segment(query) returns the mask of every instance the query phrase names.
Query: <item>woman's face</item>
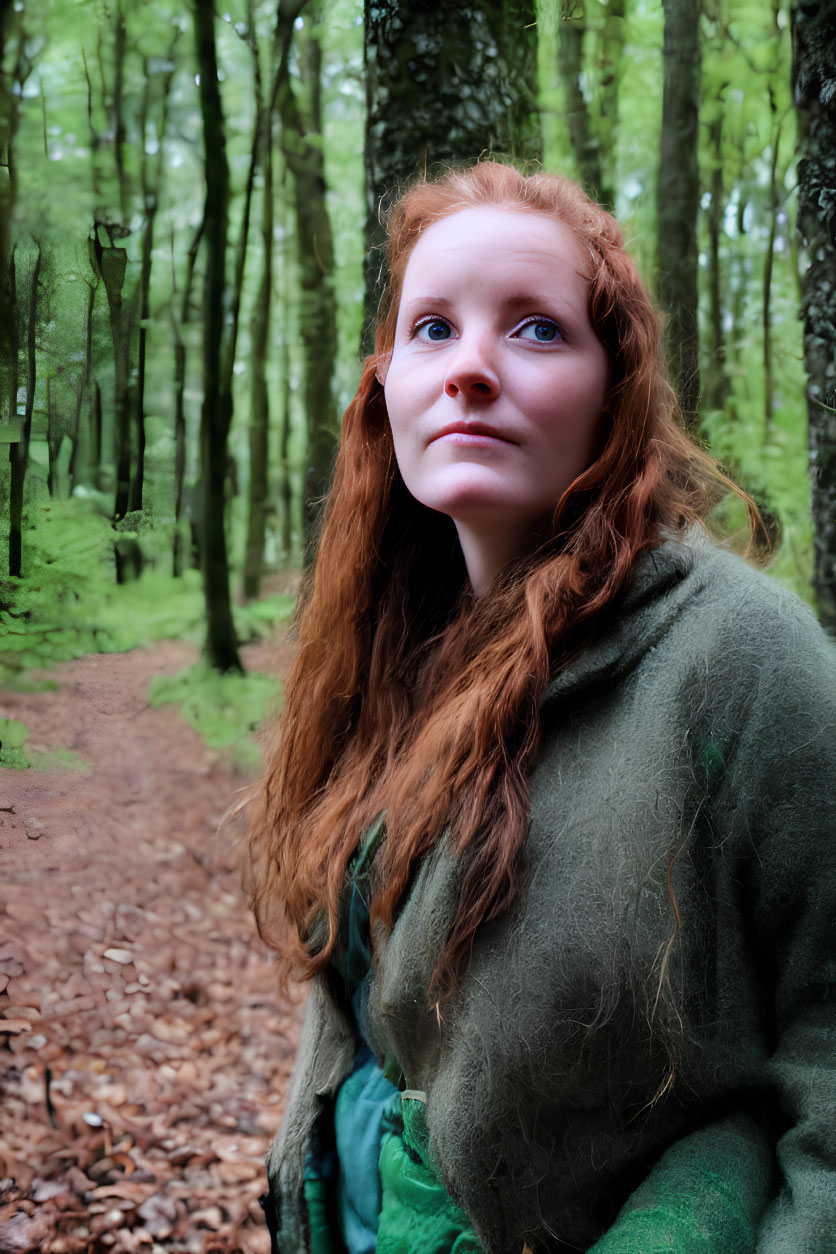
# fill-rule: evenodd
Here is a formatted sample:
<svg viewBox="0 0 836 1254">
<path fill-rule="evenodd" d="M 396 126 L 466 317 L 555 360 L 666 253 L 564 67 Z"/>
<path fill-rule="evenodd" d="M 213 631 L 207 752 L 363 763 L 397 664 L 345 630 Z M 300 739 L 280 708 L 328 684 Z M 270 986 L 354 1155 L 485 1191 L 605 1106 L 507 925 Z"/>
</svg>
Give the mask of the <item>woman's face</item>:
<svg viewBox="0 0 836 1254">
<path fill-rule="evenodd" d="M 596 456 L 610 376 L 608 355 L 589 322 L 583 252 L 571 230 L 550 217 L 529 211 L 481 207 L 466 209 L 429 225 L 414 248 L 405 271 L 391 359 L 385 381 L 385 396 L 398 465 L 407 488 L 423 505 L 450 515 L 459 527 L 505 529 L 521 537 L 535 533 L 550 516 L 563 492 Z"/>
</svg>

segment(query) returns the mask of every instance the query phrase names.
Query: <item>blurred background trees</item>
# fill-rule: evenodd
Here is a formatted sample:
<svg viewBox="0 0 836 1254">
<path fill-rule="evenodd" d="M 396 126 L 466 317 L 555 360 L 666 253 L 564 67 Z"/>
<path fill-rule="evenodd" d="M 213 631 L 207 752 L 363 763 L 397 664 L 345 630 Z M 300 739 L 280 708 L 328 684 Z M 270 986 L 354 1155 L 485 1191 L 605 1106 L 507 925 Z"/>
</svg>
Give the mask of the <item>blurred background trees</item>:
<svg viewBox="0 0 836 1254">
<path fill-rule="evenodd" d="M 836 624 L 836 437 L 834 433 L 834 2 L 791 5 L 783 0 L 483 0 L 471 3 L 334 0 L 237 0 L 176 6 L 164 0 L 2 0 L 0 11 L 0 629 L 0 650 L 24 649 L 38 630 L 44 644 L 69 618 L 79 625 L 78 649 L 109 648 L 96 622 L 96 599 L 140 578 L 147 606 L 203 586 L 205 653 L 217 670 L 238 669 L 241 605 L 275 589 L 279 572 L 303 564 L 327 488 L 341 413 L 356 386 L 364 325 L 379 296 L 379 198 L 419 170 L 492 152 L 570 173 L 615 211 L 642 270 L 667 312 L 673 374 L 695 431 L 752 491 L 780 545 L 772 570 Z M 718 521 L 733 531 L 742 521 L 728 505 Z"/>
</svg>

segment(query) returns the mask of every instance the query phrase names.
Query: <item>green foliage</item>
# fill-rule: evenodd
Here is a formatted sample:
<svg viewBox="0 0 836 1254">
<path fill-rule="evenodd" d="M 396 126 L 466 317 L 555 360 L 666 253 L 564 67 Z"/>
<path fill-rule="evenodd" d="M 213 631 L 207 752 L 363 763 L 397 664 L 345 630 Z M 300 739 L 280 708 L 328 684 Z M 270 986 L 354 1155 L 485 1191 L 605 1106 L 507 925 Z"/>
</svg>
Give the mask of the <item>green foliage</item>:
<svg viewBox="0 0 836 1254">
<path fill-rule="evenodd" d="M 0 718 L 0 767 L 11 769 L 26 769 L 30 764 L 24 748 L 25 743 L 28 736 L 28 730 L 22 722 L 10 719 Z"/>
<path fill-rule="evenodd" d="M 140 545 L 146 559 L 153 557 L 161 537 L 141 518 L 128 516 L 117 530 L 90 508 L 89 502 L 75 498 L 36 508 L 33 526 L 26 530 L 23 579 L 0 578 L 0 678 L 96 652 L 122 652 L 162 639 L 176 638 L 202 642 L 204 609 L 199 573 L 189 569 L 179 580 L 173 580 L 165 567 L 148 568 L 137 581 L 116 585 L 114 547 L 125 539 Z M 235 610 L 238 637 L 245 642 L 261 639 L 293 613 L 293 597 L 277 596 Z"/>
<path fill-rule="evenodd" d="M 0 666 L 15 671 L 44 667 L 92 652 L 122 652 L 156 640 L 174 637 L 201 640 L 203 609 L 198 572 L 189 572 L 177 582 L 162 570 L 150 570 L 139 580 L 119 586 L 115 580 L 114 544 L 120 537 L 105 519 L 92 512 L 86 502 L 73 499 L 36 508 L 33 523 L 25 534 L 23 579 L 0 578 Z"/>
<path fill-rule="evenodd" d="M 255 737 L 267 714 L 278 708 L 281 692 L 279 681 L 274 677 L 254 672 L 243 676 L 232 674 L 222 676 L 201 662 L 171 677 L 159 676 L 152 680 L 149 692 L 150 704 L 156 708 L 168 703 L 178 704 L 184 718 L 204 739 L 207 745 L 240 770 L 249 773 L 258 771 L 262 755 Z"/>
</svg>

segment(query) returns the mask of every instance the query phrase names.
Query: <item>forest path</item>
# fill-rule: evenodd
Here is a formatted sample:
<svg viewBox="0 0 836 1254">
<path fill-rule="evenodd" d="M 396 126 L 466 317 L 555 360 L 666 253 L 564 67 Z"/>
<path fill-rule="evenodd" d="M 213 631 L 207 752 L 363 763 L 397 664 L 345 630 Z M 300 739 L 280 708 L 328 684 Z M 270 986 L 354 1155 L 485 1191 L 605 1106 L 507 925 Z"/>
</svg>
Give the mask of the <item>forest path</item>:
<svg viewBox="0 0 836 1254">
<path fill-rule="evenodd" d="M 278 1123 L 299 1031 L 302 1007 L 281 1002 L 266 949 L 257 937 L 237 881 L 230 830 L 216 831 L 219 820 L 246 781 L 229 770 L 171 706 L 152 710 L 146 698 L 152 676 L 177 672 L 197 659 L 193 647 L 172 640 L 130 653 L 88 656 L 51 670 L 58 691 L 5 694 L 4 713 L 29 727 L 27 748 L 72 749 L 90 764 L 89 774 L 63 769 L 0 772 L 0 1254 L 159 1251 L 265 1254 L 270 1247 L 256 1198 L 263 1189 L 263 1157 Z M 245 665 L 266 669 L 264 648 L 245 649 Z M 270 659 L 282 670 L 287 645 Z"/>
</svg>

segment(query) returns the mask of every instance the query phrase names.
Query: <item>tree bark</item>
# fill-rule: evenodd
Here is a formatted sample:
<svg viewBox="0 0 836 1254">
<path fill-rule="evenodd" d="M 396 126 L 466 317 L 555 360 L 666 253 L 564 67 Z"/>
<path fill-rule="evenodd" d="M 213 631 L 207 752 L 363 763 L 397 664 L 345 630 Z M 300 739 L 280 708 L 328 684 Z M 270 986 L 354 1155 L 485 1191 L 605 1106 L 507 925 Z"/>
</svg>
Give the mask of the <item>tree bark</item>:
<svg viewBox="0 0 836 1254">
<path fill-rule="evenodd" d="M 86 281 L 88 290 L 85 326 L 85 350 L 84 363 L 78 385 L 72 431 L 72 451 L 68 467 L 68 473 L 71 495 L 78 482 L 79 452 L 81 441 L 81 416 L 92 373 L 93 339 L 93 319 L 96 295 L 98 288 L 98 280 L 91 282 Z"/>
<path fill-rule="evenodd" d="M 209 663 L 220 672 L 242 671 L 231 609 L 225 525 L 225 495 L 228 438 L 232 415 L 232 393 L 222 390 L 222 360 L 224 348 L 224 308 L 229 192 L 229 171 L 226 153 L 224 121 L 218 82 L 213 6 L 210 0 L 194 0 L 195 35 L 204 143 L 206 189 L 205 214 L 206 271 L 204 281 L 203 397 L 200 428 L 202 543 L 201 559 L 207 623 L 205 651 Z"/>
<path fill-rule="evenodd" d="M 692 427 L 698 424 L 699 391 L 698 286 L 698 250 L 697 227 L 699 204 L 698 133 L 700 82 L 699 0 L 663 0 L 664 13 L 663 84 L 663 104 L 657 198 L 657 294 L 668 316 L 666 341 L 672 380 L 677 387 L 685 419 Z"/>
<path fill-rule="evenodd" d="M 463 6 L 458 0 L 367 0 L 365 7 L 365 50 L 367 105 L 366 153 L 366 347 L 379 303 L 382 231 L 377 214 L 381 197 L 402 187 L 417 174 L 440 163 L 470 163 L 483 154 L 503 154 L 526 161 L 542 156 L 542 139 L 537 106 L 537 67 L 536 14 L 534 0 L 483 0 Z"/>
<path fill-rule="evenodd" d="M 303 386 L 307 440 L 304 524 L 307 560 L 311 559 L 321 507 L 329 488 L 338 431 L 333 390 L 333 377 L 337 348 L 337 338 L 333 238 L 327 205 L 320 103 L 321 49 L 317 37 L 308 30 L 300 41 L 300 61 L 306 104 L 304 113 L 292 84 L 288 62 L 289 42 L 284 45 L 278 73 L 276 103 L 282 125 L 281 134 L 282 152 L 293 180 L 298 274 L 300 291 L 299 322 L 303 356 Z M 311 23 L 316 19 L 309 13 L 306 20 Z"/>
<path fill-rule="evenodd" d="M 720 246 L 723 233 L 724 197 L 722 154 L 722 139 L 724 115 L 723 100 L 727 84 L 723 84 L 717 95 L 715 105 L 717 112 L 708 125 L 711 162 L 711 196 L 707 218 L 709 241 L 709 303 L 710 357 L 706 374 L 706 398 L 709 408 L 723 410 L 728 388 L 726 369 L 726 342 L 723 324 L 723 303 Z"/>
<path fill-rule="evenodd" d="M 182 299 L 179 325 L 175 311 L 174 298 L 177 292 L 174 264 L 174 233 L 172 227 L 172 292 L 171 313 L 172 333 L 174 344 L 174 429 L 175 451 L 174 478 L 174 531 L 172 561 L 172 575 L 179 578 L 183 569 L 183 546 L 180 525 L 183 501 L 186 457 L 186 422 L 185 411 L 186 347 L 181 334 L 181 328 L 191 320 L 191 299 L 196 261 L 205 226 L 205 216 L 199 224 L 187 254 L 187 267 Z"/>
<path fill-rule="evenodd" d="M 96 223 L 90 241 L 90 259 L 96 274 L 102 281 L 108 302 L 114 365 L 114 458 L 116 469 L 116 487 L 114 503 L 114 521 L 124 517 L 129 507 L 131 452 L 130 360 L 133 316 L 130 304 L 125 303 L 123 296 L 127 267 L 127 250 L 110 244 L 106 246 L 101 243 L 100 232 L 108 232 L 107 225 Z"/>
<path fill-rule="evenodd" d="M 267 379 L 267 360 L 272 302 L 274 215 L 273 162 L 272 138 L 273 100 L 264 101 L 256 55 L 257 110 L 259 121 L 260 161 L 263 177 L 260 231 L 262 239 L 262 267 L 258 291 L 252 312 L 250 341 L 251 403 L 249 438 L 249 475 L 247 505 L 247 530 L 243 577 L 243 594 L 249 600 L 259 595 L 263 561 L 268 501 L 269 428 L 270 412 Z"/>
<path fill-rule="evenodd" d="M 793 54 L 793 91 L 798 112 L 800 160 L 798 166 L 799 197 L 797 222 L 800 241 L 807 263 L 802 278 L 802 308 L 804 327 L 804 359 L 808 377 L 807 402 L 814 541 L 813 584 L 821 619 L 827 629 L 836 630 L 836 317 L 833 310 L 836 287 L 836 0 L 808 0 L 794 5 L 792 16 Z"/>
<path fill-rule="evenodd" d="M 97 488 L 101 490 L 101 465 L 103 422 L 103 409 L 101 387 L 98 379 L 94 379 L 93 386 L 93 397 L 91 405 L 90 418 L 90 466 L 93 482 Z"/>
<path fill-rule="evenodd" d="M 12 252 L 12 221 L 16 192 L 16 182 L 14 158 L 14 143 L 18 120 L 19 74 L 15 74 L 18 91 L 13 91 L 5 69 L 6 52 L 15 31 L 18 20 L 11 0 L 3 0 L 0 4 L 0 420 L 16 425 L 17 415 L 17 339 L 12 292 L 13 257 Z"/>
<path fill-rule="evenodd" d="M 769 198 L 769 230 L 764 257 L 762 311 L 764 380 L 764 442 L 768 441 L 772 433 L 774 417 L 774 362 L 772 334 L 771 298 L 778 211 L 782 205 L 777 175 L 781 130 L 781 122 L 777 114 L 774 90 L 770 82 L 768 89 L 772 127 L 772 147 L 770 167 Z"/>
<path fill-rule="evenodd" d="M 616 145 L 619 117 L 619 101 L 625 33 L 625 0 L 608 0 L 601 43 L 601 70 L 599 92 L 599 115 L 598 126 L 599 144 L 600 186 L 598 192 L 600 202 L 611 210 L 615 210 Z"/>
<path fill-rule="evenodd" d="M 36 253 L 30 283 L 27 317 L 27 387 L 24 413 L 19 442 L 11 446 L 12 470 L 10 493 L 9 573 L 13 578 L 22 576 L 22 524 L 24 485 L 28 463 L 37 374 L 36 333 L 38 296 L 41 264 L 41 244 L 36 240 Z"/>
</svg>

